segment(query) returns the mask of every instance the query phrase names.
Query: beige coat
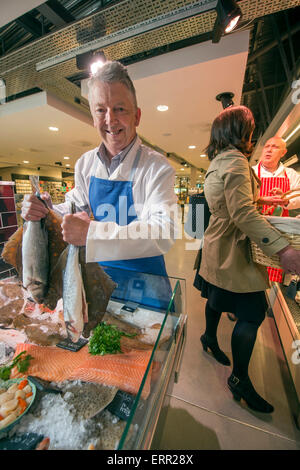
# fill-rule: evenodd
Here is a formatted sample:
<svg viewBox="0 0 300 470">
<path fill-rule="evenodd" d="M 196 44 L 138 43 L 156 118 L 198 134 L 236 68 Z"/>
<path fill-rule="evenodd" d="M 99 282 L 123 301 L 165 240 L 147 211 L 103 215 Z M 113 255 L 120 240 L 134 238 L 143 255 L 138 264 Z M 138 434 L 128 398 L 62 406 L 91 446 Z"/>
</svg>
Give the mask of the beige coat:
<svg viewBox="0 0 300 470">
<path fill-rule="evenodd" d="M 266 268 L 256 264 L 252 260 L 250 252 L 250 239 L 256 242 L 266 255 L 271 256 L 288 245 L 287 240 L 261 216 L 257 210 L 255 201 L 258 197 L 259 181 L 250 166 L 247 158 L 236 148 L 231 148 L 217 155 L 209 166 L 206 176 L 204 190 L 211 214 L 209 225 L 205 233 L 201 265 L 199 274 L 207 281 L 214 285 L 233 292 L 252 292 L 264 290 L 270 286 Z"/>
</svg>

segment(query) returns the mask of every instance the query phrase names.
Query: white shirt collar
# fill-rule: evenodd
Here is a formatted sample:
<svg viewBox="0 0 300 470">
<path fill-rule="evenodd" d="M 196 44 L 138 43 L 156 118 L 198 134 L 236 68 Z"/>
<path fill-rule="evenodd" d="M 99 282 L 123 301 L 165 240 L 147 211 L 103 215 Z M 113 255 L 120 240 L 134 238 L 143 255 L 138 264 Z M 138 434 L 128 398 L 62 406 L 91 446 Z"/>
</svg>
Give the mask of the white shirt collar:
<svg viewBox="0 0 300 470">
<path fill-rule="evenodd" d="M 261 165 L 261 176 L 265 175 L 265 177 L 272 177 L 283 176 L 281 175 L 285 172 L 285 168 L 282 162 L 280 162 L 278 167 L 275 172 L 267 171 L 269 170 L 265 169 L 263 165 Z M 258 168 L 259 163 L 256 167 Z"/>
</svg>

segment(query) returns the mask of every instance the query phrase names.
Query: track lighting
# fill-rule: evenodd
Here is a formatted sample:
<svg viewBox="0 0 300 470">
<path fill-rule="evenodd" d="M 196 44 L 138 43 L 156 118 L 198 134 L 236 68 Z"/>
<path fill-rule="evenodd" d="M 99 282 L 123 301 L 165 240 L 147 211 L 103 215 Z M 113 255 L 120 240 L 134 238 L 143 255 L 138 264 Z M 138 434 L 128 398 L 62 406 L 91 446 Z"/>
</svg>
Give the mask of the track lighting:
<svg viewBox="0 0 300 470">
<path fill-rule="evenodd" d="M 106 60 L 105 54 L 101 51 L 93 53 L 91 50 L 87 52 L 76 56 L 76 65 L 79 70 L 83 70 L 91 72 L 92 74 L 95 73 L 98 68 L 102 65 L 103 65 Z"/>
<path fill-rule="evenodd" d="M 234 103 L 232 99 L 234 96 L 235 95 L 231 92 L 224 92 L 222 93 L 221 93 L 216 96 L 216 100 L 221 102 L 224 109 L 233 105 L 234 105 Z"/>
<path fill-rule="evenodd" d="M 217 7 L 216 5 L 217 17 L 214 26 L 213 33 L 212 42 L 217 43 L 220 41 L 222 34 L 231 32 L 236 26 L 242 16 L 242 13 L 240 8 L 234 0 L 218 0 Z"/>
</svg>

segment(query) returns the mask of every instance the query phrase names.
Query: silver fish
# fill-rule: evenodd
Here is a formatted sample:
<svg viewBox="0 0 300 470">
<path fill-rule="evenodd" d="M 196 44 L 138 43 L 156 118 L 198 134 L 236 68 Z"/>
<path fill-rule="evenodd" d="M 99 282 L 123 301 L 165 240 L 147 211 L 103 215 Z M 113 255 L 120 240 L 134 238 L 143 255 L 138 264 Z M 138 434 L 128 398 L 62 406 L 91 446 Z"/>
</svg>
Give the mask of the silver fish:
<svg viewBox="0 0 300 470">
<path fill-rule="evenodd" d="M 41 304 L 46 293 L 48 285 L 49 265 L 48 242 L 48 236 L 44 219 L 40 221 L 28 221 L 24 223 L 22 239 L 22 280 L 24 288 L 28 290 L 35 301 Z M 38 189 L 38 176 L 36 177 L 31 176 L 30 179 L 33 186 L 36 185 Z"/>
<path fill-rule="evenodd" d="M 63 273 L 63 304 L 64 318 L 68 336 L 69 339 L 76 343 L 79 339 L 84 329 L 84 323 L 88 322 L 87 306 L 84 286 L 82 278 L 81 267 L 79 261 L 79 247 L 70 244 L 66 250 L 67 252 L 67 258 L 64 272 Z M 74 207 L 72 207 L 72 213 L 74 213 Z"/>
</svg>

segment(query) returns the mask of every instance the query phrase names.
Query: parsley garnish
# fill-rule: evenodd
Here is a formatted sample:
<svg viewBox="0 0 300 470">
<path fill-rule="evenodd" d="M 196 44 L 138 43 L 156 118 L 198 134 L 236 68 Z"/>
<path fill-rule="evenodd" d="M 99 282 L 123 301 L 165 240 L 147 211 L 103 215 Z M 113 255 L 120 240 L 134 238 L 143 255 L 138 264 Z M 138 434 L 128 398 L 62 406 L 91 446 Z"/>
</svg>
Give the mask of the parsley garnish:
<svg viewBox="0 0 300 470">
<path fill-rule="evenodd" d="M 132 337 L 136 335 L 136 333 L 132 334 L 128 334 L 124 332 L 119 330 L 115 325 L 109 325 L 105 322 L 101 322 L 93 331 L 92 336 L 89 342 L 89 353 L 93 355 L 97 355 L 114 354 L 121 352 L 121 346 L 120 341 L 122 336 Z"/>
<path fill-rule="evenodd" d="M 23 354 L 26 354 L 26 351 L 23 351 L 15 357 L 11 364 L 9 365 L 4 366 L 0 368 L 0 379 L 4 380 L 5 381 L 10 379 L 10 375 L 13 368 L 13 367 L 17 366 L 18 371 L 22 373 L 26 372 L 28 368 L 30 363 L 30 359 L 33 359 L 33 357 L 29 355 L 26 355 L 23 359 Z"/>
</svg>

